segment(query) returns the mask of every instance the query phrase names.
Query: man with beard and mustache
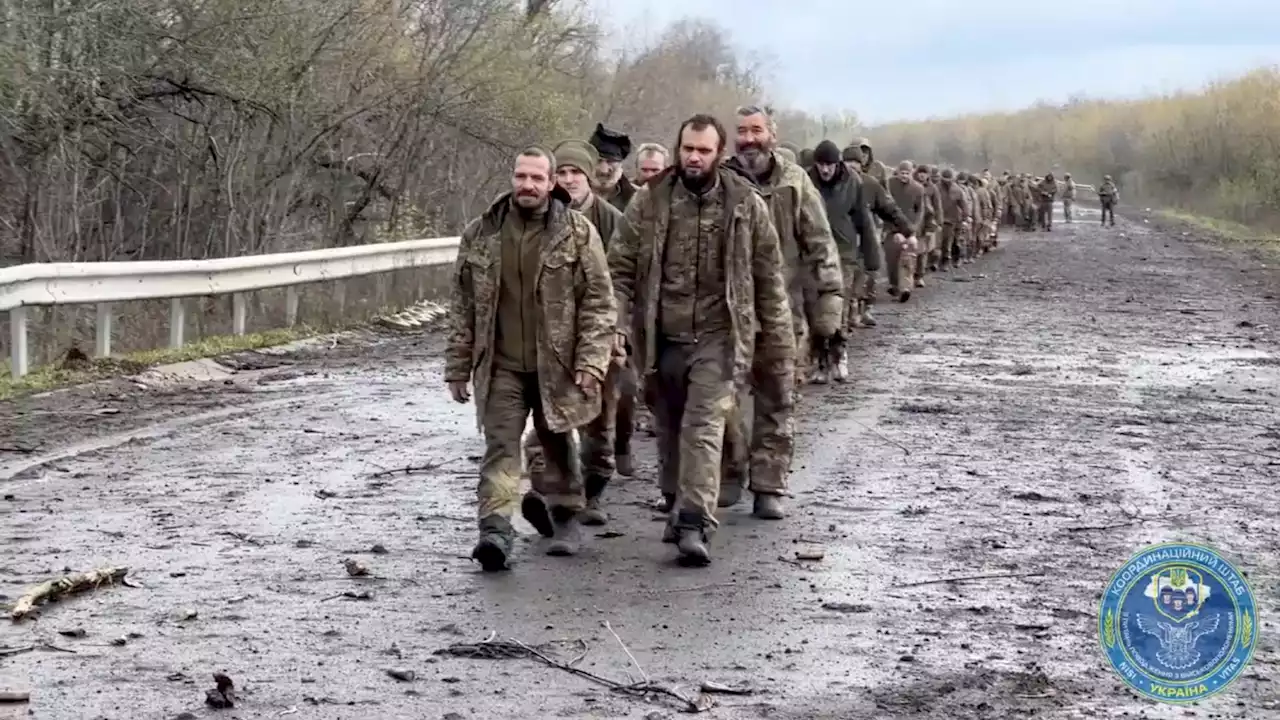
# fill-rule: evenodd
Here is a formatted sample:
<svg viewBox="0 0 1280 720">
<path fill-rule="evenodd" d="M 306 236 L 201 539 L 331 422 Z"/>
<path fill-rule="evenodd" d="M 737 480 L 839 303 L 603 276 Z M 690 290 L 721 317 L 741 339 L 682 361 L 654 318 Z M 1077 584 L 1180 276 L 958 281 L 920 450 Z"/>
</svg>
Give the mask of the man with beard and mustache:
<svg viewBox="0 0 1280 720">
<path fill-rule="evenodd" d="M 788 407 L 795 374 L 796 345 L 783 256 L 768 207 L 754 184 L 720 163 L 726 144 L 726 131 L 711 115 L 695 115 L 680 126 L 677 144 L 677 163 L 637 191 L 611 244 L 609 259 L 619 307 L 618 331 L 634 353 L 635 366 L 648 381 L 646 393 L 658 423 L 662 488 L 670 517 L 662 540 L 676 544 L 683 563 L 703 566 L 711 561 L 707 545 L 715 528 L 726 424 L 735 407 L 737 390 L 751 377 L 779 388 Z"/>
<path fill-rule="evenodd" d="M 606 128 L 599 122 L 589 141 L 596 150 L 600 159 L 595 172 L 596 193 L 620 211 L 625 211 L 627 204 L 635 193 L 636 188 L 623 172 L 623 162 L 631 152 L 631 141 L 628 135 Z"/>
<path fill-rule="evenodd" d="M 735 154 L 725 164 L 756 183 L 768 204 L 784 257 L 796 340 L 798 385 L 805 374 L 811 334 L 828 339 L 838 331 L 843 307 L 843 287 L 838 254 L 820 194 L 804 170 L 775 151 L 777 143 L 776 124 L 766 109 L 756 106 L 739 107 Z M 793 385 L 777 385 L 771 373 L 762 371 L 741 393 L 740 408 L 752 407 L 749 425 L 745 410 L 730 428 L 727 439 L 729 464 L 720 495 L 721 507 L 736 505 L 746 484 L 754 495 L 753 513 L 757 518 L 777 520 L 785 517 L 782 498 L 788 491 L 788 475 L 794 451 Z M 805 303 L 806 290 L 813 295 L 813 303 Z"/>
<path fill-rule="evenodd" d="M 910 160 L 903 160 L 889 180 L 889 192 L 895 203 L 904 213 L 911 230 L 909 237 L 915 238 L 915 242 L 910 242 L 899 236 L 885 241 L 884 246 L 889 284 L 888 293 L 904 302 L 910 298 L 915 282 L 916 250 L 924 229 L 925 216 L 928 210 L 928 195 L 924 187 L 915 181 L 913 175 L 914 165 Z"/>
<path fill-rule="evenodd" d="M 603 494 L 616 468 L 625 475 L 623 463 L 629 464 L 630 426 L 625 427 L 626 437 L 618 430 L 624 423 L 618 421 L 620 390 L 625 372 L 625 353 L 621 347 L 615 348 L 614 357 L 601 388 L 601 414 L 580 431 L 580 462 L 584 477 L 586 507 L 577 517 L 583 525 L 599 526 L 607 523 L 608 517 L 604 507 Z M 622 217 L 621 212 L 594 194 L 590 179 L 599 159 L 594 149 L 588 142 L 569 140 L 558 144 L 552 151 L 557 163 L 556 179 L 558 187 L 567 192 L 571 198 L 570 207 L 587 218 L 607 245 Z M 533 487 L 540 487 L 543 483 L 539 476 L 546 467 L 536 430 L 526 431 L 523 446 L 526 467 Z"/>
<path fill-rule="evenodd" d="M 646 184 L 653 178 L 660 174 L 668 166 L 668 150 L 663 146 L 656 143 L 644 143 L 636 150 L 637 178 L 640 184 Z"/>
<path fill-rule="evenodd" d="M 865 272 L 862 268 L 866 257 L 876 257 L 879 251 L 874 245 L 876 236 L 859 175 L 844 164 L 837 144 L 825 139 L 813 150 L 813 165 L 808 172 L 824 201 L 828 219 L 841 261 L 841 270 L 845 288 L 844 307 L 839 331 L 826 343 L 819 341 L 813 352 L 817 355 L 818 367 L 812 382 L 822 384 L 833 371 L 836 382 L 844 382 L 848 376 L 847 344 L 852 334 L 859 311 L 860 283 Z"/>
<path fill-rule="evenodd" d="M 507 569 L 515 536 L 510 520 L 521 494 L 521 436 L 531 413 L 546 463 L 539 483 L 521 506 L 523 515 L 542 535 L 552 537 L 547 554 L 568 555 L 577 552 L 581 531 L 576 517 L 586 504 L 584 489 L 573 465 L 571 432 L 601 415 L 601 385 L 609 369 L 614 345 L 615 301 L 604 248 L 596 230 L 585 217 L 570 208 L 571 197 L 555 185 L 553 155 L 537 147 L 520 152 L 514 163 L 511 192 L 503 195 L 463 230 L 453 276 L 445 379 L 453 399 L 460 404 L 470 400 L 469 383 L 473 384 L 478 421 L 486 441 L 478 488 L 479 539 L 472 554 L 486 572 Z"/>
</svg>

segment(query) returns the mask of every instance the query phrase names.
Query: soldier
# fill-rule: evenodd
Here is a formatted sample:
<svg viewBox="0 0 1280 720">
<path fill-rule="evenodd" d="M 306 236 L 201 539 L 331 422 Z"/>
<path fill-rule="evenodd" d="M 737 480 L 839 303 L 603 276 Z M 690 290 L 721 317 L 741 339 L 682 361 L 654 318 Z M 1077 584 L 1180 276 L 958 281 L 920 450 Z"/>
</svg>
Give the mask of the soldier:
<svg viewBox="0 0 1280 720">
<path fill-rule="evenodd" d="M 615 348 L 614 361 L 610 365 L 601 390 L 601 414 L 580 432 L 580 462 L 584 477 L 586 507 L 577 517 L 582 524 L 593 526 L 606 524 L 608 517 L 603 505 L 603 494 L 616 468 L 630 462 L 630 425 L 625 436 L 617 429 L 623 424 L 618 421 L 619 398 L 625 370 L 625 353 L 622 348 Z M 572 200 L 569 206 L 587 218 L 607 245 L 622 217 L 622 213 L 592 192 L 591 179 L 599 159 L 593 147 L 586 142 L 571 140 L 561 143 L 552 150 L 557 163 L 557 185 L 568 193 Z M 531 429 L 525 432 L 524 446 L 525 460 L 532 486 L 539 487 L 542 481 L 537 475 L 546 470 L 536 430 Z"/>
<path fill-rule="evenodd" d="M 848 161 L 859 175 L 870 212 L 874 220 L 882 226 L 886 224 L 890 226 L 890 241 L 915 248 L 914 229 L 885 186 L 881 185 L 874 177 L 863 171 L 864 151 L 859 148 L 846 148 L 845 157 L 849 157 L 850 151 L 856 154 L 856 160 Z M 871 307 L 876 299 L 875 282 L 876 278 L 874 273 L 869 273 L 865 293 L 866 300 L 863 307 L 862 320 L 865 325 L 875 326 L 875 321 L 871 314 Z M 906 302 L 910 296 L 909 288 L 905 296 L 901 292 L 897 296 L 900 302 Z M 880 243 L 876 242 L 878 253 Z"/>
<path fill-rule="evenodd" d="M 862 171 L 873 178 L 883 187 L 888 188 L 889 172 L 885 163 L 875 159 L 871 142 L 866 138 L 860 138 L 856 141 L 858 149 L 861 151 Z"/>
<path fill-rule="evenodd" d="M 879 240 L 880 234 L 876 224 L 876 217 L 872 215 L 872 223 L 858 230 L 859 238 L 855 243 L 859 249 L 858 262 L 855 268 L 857 274 L 851 283 L 856 292 L 855 305 L 856 312 L 848 325 L 855 328 L 875 327 L 878 323 L 871 311 L 876 299 L 876 279 L 882 267 L 882 251 Z M 871 192 L 864 182 L 861 170 L 861 149 L 851 146 L 841 150 L 841 160 L 849 174 L 857 180 L 860 186 L 860 193 L 870 212 Z"/>
<path fill-rule="evenodd" d="M 1052 228 L 1052 216 L 1053 204 L 1057 191 L 1057 185 L 1052 173 L 1047 173 L 1043 180 L 1036 185 L 1037 205 L 1037 221 L 1041 229 L 1048 233 Z"/>
<path fill-rule="evenodd" d="M 850 171 L 842 161 L 839 148 L 832 141 L 824 140 L 814 150 L 814 165 L 808 172 L 824 201 L 826 212 L 839 253 L 844 290 L 844 307 L 839 330 L 825 347 L 817 347 L 818 367 L 812 382 L 823 384 L 832 371 L 837 382 L 844 382 L 848 376 L 847 344 L 859 313 L 859 297 L 865 271 L 862 267 L 867 256 L 878 258 L 878 250 L 873 244 L 876 238 L 860 177 L 856 171 Z"/>
<path fill-rule="evenodd" d="M 962 264 L 970 264 L 973 260 L 974 254 L 972 249 L 974 232 L 980 217 L 980 209 L 977 204 L 977 200 L 969 183 L 969 175 L 967 171 L 958 171 L 955 178 L 956 184 L 965 196 L 967 207 L 966 223 L 962 226 L 959 232 L 959 247 L 961 251 L 959 259 Z"/>
<path fill-rule="evenodd" d="M 1028 232 L 1034 232 L 1037 226 L 1038 210 L 1038 197 L 1036 192 L 1037 184 L 1028 172 L 1022 174 L 1025 187 L 1023 211 L 1024 209 L 1023 229 Z"/>
<path fill-rule="evenodd" d="M 990 251 L 991 247 L 991 238 L 995 231 L 998 216 L 996 211 L 997 205 L 994 192 L 989 186 L 987 178 L 982 176 L 974 177 L 975 192 L 982 212 L 982 222 L 978 226 L 975 235 L 976 254 L 980 256 Z"/>
<path fill-rule="evenodd" d="M 839 257 L 819 192 L 803 169 L 776 153 L 776 125 L 766 109 L 756 106 L 739 107 L 735 155 L 725 163 L 757 184 L 768 205 L 784 256 L 797 348 L 796 370 L 800 379 L 807 373 L 807 357 L 812 335 L 829 339 L 839 328 L 843 305 Z M 745 481 L 754 495 L 753 515 L 764 520 L 785 518 L 782 497 L 787 493 L 788 475 L 794 447 L 791 388 L 773 383 L 764 371 L 740 396 L 740 406 L 745 408 L 749 399 L 752 409 L 749 427 L 744 412 L 730 428 L 728 443 L 729 464 L 719 500 L 722 508 L 738 503 Z M 804 303 L 806 290 L 815 297 L 811 304 Z"/>
<path fill-rule="evenodd" d="M 941 233 L 941 247 L 938 252 L 938 264 L 940 269 L 956 268 L 960 265 L 962 234 L 966 227 L 970 213 L 967 197 L 955 180 L 954 171 L 949 168 L 941 171 L 940 182 L 942 228 Z"/>
<path fill-rule="evenodd" d="M 1114 227 L 1115 223 L 1114 206 L 1118 204 L 1119 198 L 1118 188 L 1110 175 L 1104 175 L 1103 180 L 1097 191 L 1101 207 L 1101 224 L 1106 225 L 1109 217 L 1111 226 Z"/>
<path fill-rule="evenodd" d="M 922 233 L 917 236 L 920 246 L 917 251 L 914 272 L 914 285 L 918 288 L 925 286 L 924 277 L 927 269 L 936 267 L 933 263 L 933 255 L 939 245 L 938 236 L 941 219 L 941 194 L 931 175 L 932 167 L 923 165 L 915 166 L 913 177 L 926 191 L 927 201 L 922 226 Z"/>
<path fill-rule="evenodd" d="M 908 242 L 902 237 L 895 237 L 883 242 L 889 281 L 888 293 L 903 302 L 909 301 L 914 285 L 916 258 L 915 249 L 923 232 L 925 216 L 928 210 L 928 194 L 924 187 L 913 178 L 914 165 L 910 160 L 904 160 L 898 166 L 893 176 L 888 181 L 890 194 L 896 204 L 904 213 L 911 231 L 906 237 L 916 238 L 915 244 Z"/>
<path fill-rule="evenodd" d="M 1060 188 L 1064 220 L 1065 223 L 1073 223 L 1073 208 L 1076 191 L 1076 186 L 1070 173 L 1065 173 Z"/>
<path fill-rule="evenodd" d="M 636 150 L 637 178 L 640 184 L 644 184 L 662 172 L 668 166 L 668 151 L 663 145 L 655 143 L 644 143 Z"/>
<path fill-rule="evenodd" d="M 511 192 L 502 195 L 463 231 L 454 270 L 445 379 L 454 401 L 465 404 L 470 398 L 468 382 L 474 386 L 478 423 L 486 439 L 478 489 L 479 539 L 472 554 L 486 572 L 507 569 L 515 534 L 510 522 L 519 493 L 521 477 L 521 435 L 531 413 L 546 463 L 535 493 L 525 497 L 521 512 L 542 535 L 552 537 L 547 554 L 566 555 L 577 552 L 581 533 L 576 516 L 585 506 L 584 488 L 573 466 L 570 432 L 596 419 L 601 413 L 600 387 L 608 372 L 614 340 L 615 302 L 604 249 L 597 231 L 583 215 L 570 209 L 571 197 L 554 183 L 554 156 L 541 148 L 528 148 L 515 159 Z"/>
<path fill-rule="evenodd" d="M 600 158 L 595 174 L 596 193 L 622 212 L 636 190 L 635 185 L 623 174 L 622 163 L 631 152 L 631 141 L 628 135 L 607 129 L 599 122 L 589 142 L 596 150 Z"/>
<path fill-rule="evenodd" d="M 726 131 L 715 118 L 697 114 L 681 125 L 677 143 L 678 163 L 638 190 L 610 247 L 610 270 L 615 279 L 620 319 L 618 331 L 635 353 L 634 362 L 642 377 L 651 377 L 650 396 L 658 423 L 663 487 L 675 490 L 664 540 L 676 543 L 683 562 L 703 566 L 711 560 L 707 544 L 717 524 L 715 516 L 721 479 L 723 440 L 738 390 L 751 376 L 783 389 L 781 397 L 788 410 L 795 376 L 796 345 L 782 253 L 768 207 L 752 183 L 720 163 L 726 147 Z"/>
</svg>

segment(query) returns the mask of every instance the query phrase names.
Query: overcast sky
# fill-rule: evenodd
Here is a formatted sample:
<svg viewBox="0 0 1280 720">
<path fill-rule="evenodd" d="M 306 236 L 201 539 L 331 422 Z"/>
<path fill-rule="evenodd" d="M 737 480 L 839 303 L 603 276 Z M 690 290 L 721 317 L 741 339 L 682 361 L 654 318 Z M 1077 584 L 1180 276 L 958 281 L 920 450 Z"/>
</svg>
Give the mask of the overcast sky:
<svg viewBox="0 0 1280 720">
<path fill-rule="evenodd" d="M 1112 97 L 1153 93 L 1191 87 L 1262 64 L 1280 64 L 1280 0 L 1080 0 L 1046 3 L 1023 0 L 920 0 L 867 2 L 863 0 L 588 0 L 614 28 L 649 38 L 668 22 L 690 15 L 715 20 L 726 28 L 742 49 L 767 52 L 775 61 L 771 66 L 773 99 L 814 112 L 849 108 L 866 123 L 1027 106 L 1039 100 L 1064 100 L 1075 94 Z"/>
</svg>

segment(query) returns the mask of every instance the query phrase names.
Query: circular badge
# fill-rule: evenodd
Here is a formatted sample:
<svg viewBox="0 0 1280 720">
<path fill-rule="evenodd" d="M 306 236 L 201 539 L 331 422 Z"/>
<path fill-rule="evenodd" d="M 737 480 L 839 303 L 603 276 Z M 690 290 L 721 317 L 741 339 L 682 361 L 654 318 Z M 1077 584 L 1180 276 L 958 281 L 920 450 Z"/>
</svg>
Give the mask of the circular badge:
<svg viewBox="0 0 1280 720">
<path fill-rule="evenodd" d="M 1169 543 L 1150 546 L 1132 556 L 1112 577 L 1103 594 L 1098 613 L 1100 643 L 1111 667 L 1129 686 L 1145 696 L 1161 702 L 1179 704 L 1199 701 L 1218 693 L 1237 679 L 1252 660 L 1257 640 L 1258 624 L 1254 594 L 1244 576 L 1214 550 L 1194 544 Z"/>
</svg>

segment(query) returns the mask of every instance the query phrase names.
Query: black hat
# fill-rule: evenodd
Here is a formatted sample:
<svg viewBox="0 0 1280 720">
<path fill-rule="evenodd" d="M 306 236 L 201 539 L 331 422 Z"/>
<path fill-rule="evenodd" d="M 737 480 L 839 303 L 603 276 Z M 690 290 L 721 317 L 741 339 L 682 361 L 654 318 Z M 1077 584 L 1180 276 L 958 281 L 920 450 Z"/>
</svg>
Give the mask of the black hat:
<svg viewBox="0 0 1280 720">
<path fill-rule="evenodd" d="M 591 145 L 595 147 L 601 158 L 605 160 L 620 162 L 628 157 L 631 151 L 631 141 L 628 135 L 607 129 L 600 123 L 598 123 L 589 141 Z"/>
<path fill-rule="evenodd" d="M 836 164 L 841 162 L 841 151 L 835 143 L 829 140 L 824 140 L 817 145 L 813 153 L 815 163 L 830 164 Z"/>
</svg>

